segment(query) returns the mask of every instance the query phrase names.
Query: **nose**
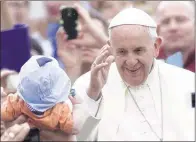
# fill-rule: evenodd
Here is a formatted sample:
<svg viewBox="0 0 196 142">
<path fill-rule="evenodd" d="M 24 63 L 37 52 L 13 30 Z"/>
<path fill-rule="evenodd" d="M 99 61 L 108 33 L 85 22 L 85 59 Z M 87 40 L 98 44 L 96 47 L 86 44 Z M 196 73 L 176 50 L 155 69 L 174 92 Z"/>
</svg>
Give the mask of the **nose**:
<svg viewBox="0 0 196 142">
<path fill-rule="evenodd" d="M 171 21 L 169 25 L 169 31 L 172 32 L 176 32 L 177 30 L 178 25 L 177 24 L 175 20 L 174 19 L 172 20 Z"/>
<path fill-rule="evenodd" d="M 126 65 L 131 68 L 134 68 L 138 62 L 138 59 L 132 55 L 129 55 L 127 60 L 126 61 Z"/>
</svg>

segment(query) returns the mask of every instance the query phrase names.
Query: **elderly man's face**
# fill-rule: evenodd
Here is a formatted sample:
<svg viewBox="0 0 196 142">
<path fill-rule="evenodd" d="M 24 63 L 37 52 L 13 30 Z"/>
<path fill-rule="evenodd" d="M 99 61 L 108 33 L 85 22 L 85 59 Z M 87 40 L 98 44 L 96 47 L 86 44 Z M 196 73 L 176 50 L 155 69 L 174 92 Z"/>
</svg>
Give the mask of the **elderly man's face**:
<svg viewBox="0 0 196 142">
<path fill-rule="evenodd" d="M 170 4 L 169 0 L 166 5 L 161 9 L 160 10 L 158 18 L 159 30 L 159 35 L 163 37 L 164 40 L 163 45 L 164 46 L 171 49 L 178 49 L 182 51 L 187 50 L 187 47 L 190 47 L 194 40 L 194 31 L 195 33 L 194 26 L 194 20 L 193 11 L 190 10 L 187 5 L 186 7 L 183 3 L 171 2 Z"/>
<path fill-rule="evenodd" d="M 111 30 L 111 34 L 110 43 L 113 50 L 113 53 L 115 57 L 115 61 L 117 65 L 118 70 L 123 80 L 127 83 L 132 86 L 137 86 L 143 83 L 147 78 L 152 66 L 154 58 L 158 55 L 159 46 L 161 41 L 160 40 L 160 39 L 155 42 L 153 42 L 153 40 L 149 34 L 147 28 L 142 26 L 134 25 L 124 25 L 122 26 L 115 27 Z"/>
</svg>

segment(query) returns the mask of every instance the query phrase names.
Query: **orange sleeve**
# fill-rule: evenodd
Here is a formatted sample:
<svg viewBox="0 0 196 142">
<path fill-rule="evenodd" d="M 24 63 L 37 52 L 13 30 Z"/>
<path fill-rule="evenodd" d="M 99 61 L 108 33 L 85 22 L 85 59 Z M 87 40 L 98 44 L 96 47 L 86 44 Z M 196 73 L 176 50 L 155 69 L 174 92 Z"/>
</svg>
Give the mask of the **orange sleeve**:
<svg viewBox="0 0 196 142">
<path fill-rule="evenodd" d="M 15 119 L 20 115 L 21 115 L 21 105 L 22 101 L 17 94 L 10 94 L 9 96 L 8 94 L 7 100 L 2 104 L 1 109 L 1 120 L 4 121 L 11 121 Z"/>
<path fill-rule="evenodd" d="M 63 106 L 61 112 L 60 118 L 59 121 L 59 125 L 61 130 L 68 134 L 72 134 L 73 130 L 73 120 L 72 113 L 68 105 L 67 104 L 63 104 Z"/>
<path fill-rule="evenodd" d="M 59 129 L 63 131 L 68 134 L 72 134 L 73 124 L 72 114 L 70 109 L 68 105 L 64 103 L 58 103 L 52 108 L 46 111 L 43 116 L 37 116 L 30 111 L 26 106 L 26 103 L 22 109 L 22 112 L 28 116 L 29 116 L 29 120 L 31 123 L 33 125 L 40 128 L 44 129 L 55 130 L 59 130 Z"/>
</svg>

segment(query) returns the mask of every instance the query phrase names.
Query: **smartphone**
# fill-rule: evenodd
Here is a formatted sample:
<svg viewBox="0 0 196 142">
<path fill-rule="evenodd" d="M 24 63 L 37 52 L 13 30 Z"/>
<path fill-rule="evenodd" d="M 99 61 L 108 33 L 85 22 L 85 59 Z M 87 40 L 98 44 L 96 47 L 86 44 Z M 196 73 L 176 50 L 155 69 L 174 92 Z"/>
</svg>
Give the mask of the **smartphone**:
<svg viewBox="0 0 196 142">
<path fill-rule="evenodd" d="M 76 39 L 78 35 L 77 27 L 79 25 L 77 24 L 78 20 L 78 13 L 76 9 L 71 7 L 69 7 L 61 6 L 60 9 L 61 15 L 61 19 L 60 21 L 61 27 L 62 25 L 65 31 L 68 36 L 67 40 Z"/>
<path fill-rule="evenodd" d="M 31 128 L 29 134 L 28 134 L 23 142 L 39 142 L 40 140 L 40 132 L 38 128 Z"/>
</svg>

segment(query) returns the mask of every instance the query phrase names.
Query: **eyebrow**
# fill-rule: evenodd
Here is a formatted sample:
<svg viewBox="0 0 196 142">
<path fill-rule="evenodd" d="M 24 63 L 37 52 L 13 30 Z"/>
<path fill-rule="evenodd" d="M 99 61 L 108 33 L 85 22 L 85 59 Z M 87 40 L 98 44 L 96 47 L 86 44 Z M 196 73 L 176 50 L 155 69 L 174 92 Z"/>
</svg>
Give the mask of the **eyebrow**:
<svg viewBox="0 0 196 142">
<path fill-rule="evenodd" d="M 134 49 L 146 49 L 146 48 L 142 46 L 139 46 Z"/>
<path fill-rule="evenodd" d="M 146 50 L 146 48 L 142 46 L 137 46 L 139 47 L 135 47 L 131 49 L 131 50 L 135 51 L 133 50 L 143 49 L 141 50 Z M 122 48 L 118 48 L 116 49 L 117 51 L 122 50 L 128 50 L 130 49 L 124 48 L 120 47 Z"/>
</svg>

